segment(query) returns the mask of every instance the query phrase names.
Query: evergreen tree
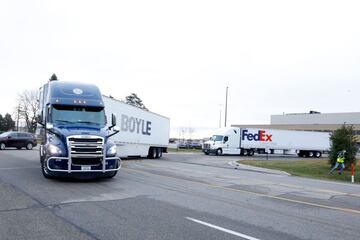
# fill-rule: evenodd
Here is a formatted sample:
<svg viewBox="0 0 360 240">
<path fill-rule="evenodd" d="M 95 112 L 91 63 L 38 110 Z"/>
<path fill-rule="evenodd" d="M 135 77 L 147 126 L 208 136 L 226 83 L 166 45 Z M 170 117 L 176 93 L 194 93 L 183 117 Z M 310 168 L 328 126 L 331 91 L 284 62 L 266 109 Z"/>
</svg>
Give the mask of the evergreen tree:
<svg viewBox="0 0 360 240">
<path fill-rule="evenodd" d="M 14 129 L 15 127 L 15 122 L 12 118 L 10 114 L 7 113 L 3 119 L 2 130 L 3 131 L 9 131 Z"/>
<path fill-rule="evenodd" d="M 352 125 L 346 126 L 345 123 L 342 127 L 332 132 L 330 138 L 331 144 L 329 156 L 329 163 L 333 166 L 336 162 L 339 152 L 345 150 L 346 152 L 345 156 L 345 165 L 349 166 L 350 165 L 346 163 L 356 163 L 355 159 L 358 148 L 356 142 L 356 137 L 354 131 L 354 129 Z"/>
<path fill-rule="evenodd" d="M 148 111 L 148 110 L 145 106 L 142 101 L 137 95 L 138 94 L 132 93 L 130 95 L 125 98 L 125 103 L 129 104 Z"/>
<path fill-rule="evenodd" d="M 2 115 L 0 113 L 0 132 L 3 132 L 4 130 L 4 119 Z"/>
</svg>

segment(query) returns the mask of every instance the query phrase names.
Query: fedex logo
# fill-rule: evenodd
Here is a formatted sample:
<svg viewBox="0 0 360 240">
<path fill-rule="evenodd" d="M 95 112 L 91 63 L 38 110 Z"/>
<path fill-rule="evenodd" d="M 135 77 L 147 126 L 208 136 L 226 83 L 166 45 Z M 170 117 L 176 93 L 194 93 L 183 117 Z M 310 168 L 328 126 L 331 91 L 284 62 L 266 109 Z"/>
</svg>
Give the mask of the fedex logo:
<svg viewBox="0 0 360 240">
<path fill-rule="evenodd" d="M 259 130 L 257 134 L 248 133 L 248 130 L 243 130 L 242 133 L 242 140 L 245 140 L 245 138 L 249 141 L 258 141 L 271 142 L 272 140 L 272 135 L 268 134 L 267 135 L 265 130 Z"/>
</svg>

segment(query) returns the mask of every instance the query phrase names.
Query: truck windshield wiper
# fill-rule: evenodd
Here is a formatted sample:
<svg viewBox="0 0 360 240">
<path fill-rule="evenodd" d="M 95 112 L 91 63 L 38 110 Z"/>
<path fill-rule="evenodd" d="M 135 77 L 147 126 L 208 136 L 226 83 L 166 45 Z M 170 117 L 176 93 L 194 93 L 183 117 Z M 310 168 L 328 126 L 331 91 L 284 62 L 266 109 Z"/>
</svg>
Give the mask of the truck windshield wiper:
<svg viewBox="0 0 360 240">
<path fill-rule="evenodd" d="M 75 123 L 70 121 L 65 120 L 55 120 L 55 122 L 68 123 Z"/>
<path fill-rule="evenodd" d="M 76 123 L 81 123 L 94 124 L 99 125 L 99 123 L 87 121 L 79 121 Z"/>
</svg>

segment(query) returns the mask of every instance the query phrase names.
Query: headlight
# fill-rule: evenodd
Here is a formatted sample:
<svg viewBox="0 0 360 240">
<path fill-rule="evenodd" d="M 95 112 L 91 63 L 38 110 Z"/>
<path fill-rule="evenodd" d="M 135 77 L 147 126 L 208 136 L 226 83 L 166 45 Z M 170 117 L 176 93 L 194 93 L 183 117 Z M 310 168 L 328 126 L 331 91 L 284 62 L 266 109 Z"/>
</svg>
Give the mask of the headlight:
<svg viewBox="0 0 360 240">
<path fill-rule="evenodd" d="M 61 150 L 58 146 L 51 144 L 48 146 L 48 152 L 52 155 L 58 155 L 62 154 L 62 151 Z"/>
<path fill-rule="evenodd" d="M 117 150 L 116 145 L 114 145 L 108 149 L 107 152 L 107 156 L 115 156 L 117 152 Z"/>
</svg>

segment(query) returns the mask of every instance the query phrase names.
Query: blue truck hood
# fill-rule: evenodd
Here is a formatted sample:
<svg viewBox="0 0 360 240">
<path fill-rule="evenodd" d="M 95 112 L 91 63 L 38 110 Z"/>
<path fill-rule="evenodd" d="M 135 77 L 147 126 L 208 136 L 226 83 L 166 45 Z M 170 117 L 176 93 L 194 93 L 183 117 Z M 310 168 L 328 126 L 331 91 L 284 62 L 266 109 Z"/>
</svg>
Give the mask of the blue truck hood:
<svg viewBox="0 0 360 240">
<path fill-rule="evenodd" d="M 54 129 L 52 130 L 65 139 L 69 136 L 76 135 L 90 135 L 95 136 L 104 137 L 106 141 L 108 135 L 108 131 L 106 127 L 105 126 L 99 127 L 101 126 L 85 125 L 70 125 L 65 126 L 61 125 L 54 126 Z"/>
</svg>

